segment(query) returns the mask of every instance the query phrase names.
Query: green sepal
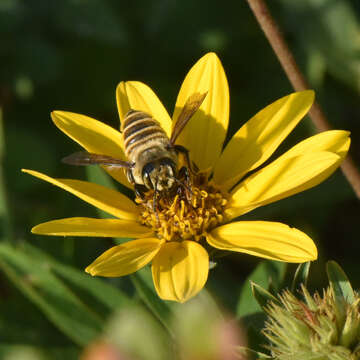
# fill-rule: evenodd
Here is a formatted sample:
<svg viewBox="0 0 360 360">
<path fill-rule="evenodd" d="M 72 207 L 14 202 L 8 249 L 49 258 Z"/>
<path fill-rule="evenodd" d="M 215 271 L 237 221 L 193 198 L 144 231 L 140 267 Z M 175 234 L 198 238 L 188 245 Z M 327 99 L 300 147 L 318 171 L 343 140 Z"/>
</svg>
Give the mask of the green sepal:
<svg viewBox="0 0 360 360">
<path fill-rule="evenodd" d="M 239 359 L 247 358 L 251 359 L 249 358 L 257 357 L 255 358 L 259 360 L 262 359 L 272 359 L 272 357 L 264 353 L 257 351 L 251 349 L 246 347 L 240 346 L 239 346 L 234 349 L 234 353 L 238 356 Z"/>
<path fill-rule="evenodd" d="M 263 308 L 267 305 L 269 301 L 271 301 L 279 303 L 278 299 L 273 296 L 270 292 L 264 289 L 264 288 L 252 281 L 250 281 L 250 284 L 253 295 L 256 300 L 261 307 Z"/>
<path fill-rule="evenodd" d="M 278 291 L 283 281 L 286 269 L 286 264 L 282 262 L 274 261 L 262 261 L 248 277 L 245 281 L 241 291 L 237 305 L 236 314 L 238 318 L 247 316 L 261 311 L 261 308 L 253 297 L 252 290 L 250 285 L 250 281 L 256 282 L 256 284 L 260 285 L 267 288 L 271 285 L 274 292 Z"/>
<path fill-rule="evenodd" d="M 296 290 L 300 289 L 302 284 L 306 287 L 309 274 L 309 273 L 311 262 L 300 263 L 296 270 L 293 281 L 292 280 L 291 291 L 293 294 Z"/>
<path fill-rule="evenodd" d="M 329 282 L 336 299 L 339 301 L 344 301 L 350 304 L 354 303 L 355 299 L 355 295 L 352 287 L 350 282 L 345 273 L 339 265 L 334 261 L 328 261 L 326 267 Z"/>
</svg>

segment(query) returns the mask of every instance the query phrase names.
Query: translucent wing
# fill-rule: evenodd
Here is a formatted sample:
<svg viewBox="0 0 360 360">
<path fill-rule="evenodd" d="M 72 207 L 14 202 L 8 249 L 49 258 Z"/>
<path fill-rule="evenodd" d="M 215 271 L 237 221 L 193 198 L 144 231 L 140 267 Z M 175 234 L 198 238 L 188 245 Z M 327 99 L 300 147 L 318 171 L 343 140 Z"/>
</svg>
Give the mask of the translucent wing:
<svg viewBox="0 0 360 360">
<path fill-rule="evenodd" d="M 174 145 L 176 140 L 190 119 L 199 108 L 203 102 L 208 92 L 202 94 L 196 93 L 190 96 L 187 100 L 177 120 L 171 135 L 170 142 L 171 145 Z"/>
<path fill-rule="evenodd" d="M 78 165 L 82 166 L 87 165 L 96 165 L 94 164 L 102 165 L 115 166 L 129 168 L 133 167 L 132 163 L 118 159 L 108 156 L 85 152 L 77 152 L 62 159 L 62 162 L 72 165 Z"/>
</svg>

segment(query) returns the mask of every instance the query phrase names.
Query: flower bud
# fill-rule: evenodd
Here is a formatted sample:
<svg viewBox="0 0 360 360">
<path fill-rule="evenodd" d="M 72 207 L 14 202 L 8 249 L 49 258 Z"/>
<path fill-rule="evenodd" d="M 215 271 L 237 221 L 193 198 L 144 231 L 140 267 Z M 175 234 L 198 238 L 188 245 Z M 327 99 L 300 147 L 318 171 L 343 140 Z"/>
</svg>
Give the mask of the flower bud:
<svg viewBox="0 0 360 360">
<path fill-rule="evenodd" d="M 279 302 L 272 301 L 266 308 L 268 319 L 263 333 L 271 343 L 266 347 L 270 350 L 273 359 L 284 360 L 300 359 L 305 360 L 354 360 L 360 358 L 360 317 L 359 308 L 360 296 L 354 291 L 354 301 L 350 302 L 340 298 L 336 298 L 332 286 L 324 290 L 322 296 L 318 292 L 311 296 L 306 288 L 301 286 L 303 299 L 298 299 L 289 291 L 284 291 L 279 297 Z"/>
</svg>

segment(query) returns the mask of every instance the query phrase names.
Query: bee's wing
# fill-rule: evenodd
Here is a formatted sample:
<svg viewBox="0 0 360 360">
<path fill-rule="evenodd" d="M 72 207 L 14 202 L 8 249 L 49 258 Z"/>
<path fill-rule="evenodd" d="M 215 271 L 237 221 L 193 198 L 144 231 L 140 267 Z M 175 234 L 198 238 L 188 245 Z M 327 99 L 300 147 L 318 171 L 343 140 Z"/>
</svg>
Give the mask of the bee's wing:
<svg viewBox="0 0 360 360">
<path fill-rule="evenodd" d="M 208 92 L 202 94 L 196 93 L 190 96 L 187 100 L 177 120 L 171 135 L 170 142 L 172 146 L 174 145 L 176 140 L 190 119 L 199 108 L 203 102 Z"/>
<path fill-rule="evenodd" d="M 102 165 L 116 166 L 120 167 L 131 168 L 132 164 L 129 162 L 118 159 L 108 156 L 85 152 L 77 152 L 62 159 L 62 162 L 72 165 L 93 165 L 97 164 Z"/>
</svg>

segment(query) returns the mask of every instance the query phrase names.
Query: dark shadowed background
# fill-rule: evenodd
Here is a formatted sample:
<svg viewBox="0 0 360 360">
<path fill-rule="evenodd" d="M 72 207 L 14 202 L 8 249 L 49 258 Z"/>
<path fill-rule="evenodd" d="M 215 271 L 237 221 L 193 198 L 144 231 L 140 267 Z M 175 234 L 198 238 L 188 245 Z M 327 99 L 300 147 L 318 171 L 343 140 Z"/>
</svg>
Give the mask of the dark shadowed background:
<svg viewBox="0 0 360 360">
<path fill-rule="evenodd" d="M 31 227 L 47 220 L 76 216 L 98 216 L 95 209 L 63 191 L 20 172 L 21 168 L 35 169 L 55 177 L 86 179 L 86 169 L 66 166 L 60 162 L 62 157 L 79 150 L 78 146 L 58 130 L 50 121 L 51 110 L 65 110 L 88 115 L 117 128 L 119 123 L 115 101 L 115 88 L 121 80 L 138 80 L 146 83 L 157 93 L 171 114 L 183 78 L 192 65 L 207 51 L 216 51 L 223 64 L 229 81 L 231 105 L 230 135 L 262 107 L 293 91 L 245 1 L 166 0 L 146 1 L 84 0 L 42 1 L 0 0 L 0 105 L 2 109 L 2 179 L 4 184 L 0 207 L 2 238 L 15 243 L 29 242 L 64 263 L 83 269 L 112 242 L 108 239 L 39 237 L 30 233 Z M 279 22 L 301 68 L 305 73 L 332 126 L 352 131 L 351 153 L 356 163 L 360 163 L 360 5 L 357 0 L 276 0 L 269 2 L 272 13 Z M 329 180 L 313 189 L 252 212 L 245 218 L 280 221 L 303 230 L 313 238 L 319 249 L 319 259 L 312 268 L 311 285 L 316 288 L 325 285 L 324 262 L 332 258 L 341 264 L 357 289 L 360 284 L 360 270 L 358 262 L 360 250 L 359 203 L 339 169 Z M 6 343 L 44 343 L 56 346 L 69 346 L 70 342 L 22 292 L 0 273 L 0 301 L 6 314 L 0 322 L 0 334 Z M 222 259 L 211 273 L 207 287 L 230 311 L 234 311 L 242 283 L 260 260 L 247 255 L 235 254 Z M 275 154 L 279 154 L 300 140 L 316 132 L 309 118 L 305 118 Z M 112 281 L 130 294 L 133 290 L 128 278 Z M 20 324 L 9 330 L 14 323 Z"/>
</svg>

